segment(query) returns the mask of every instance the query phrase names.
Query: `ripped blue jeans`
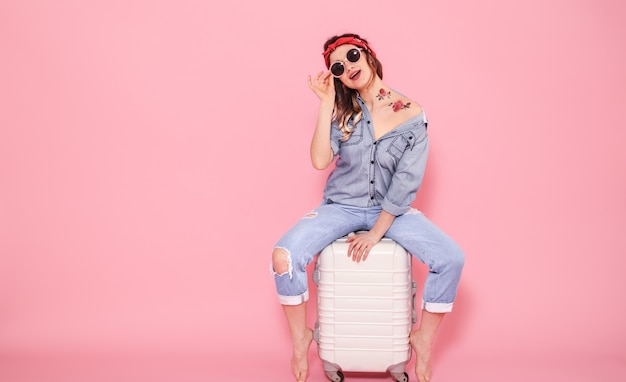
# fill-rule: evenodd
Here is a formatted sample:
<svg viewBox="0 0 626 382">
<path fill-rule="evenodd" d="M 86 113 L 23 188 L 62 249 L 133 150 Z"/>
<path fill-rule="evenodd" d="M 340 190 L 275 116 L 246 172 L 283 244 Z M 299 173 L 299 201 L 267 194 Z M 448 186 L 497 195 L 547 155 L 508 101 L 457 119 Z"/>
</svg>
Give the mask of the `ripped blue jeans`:
<svg viewBox="0 0 626 382">
<path fill-rule="evenodd" d="M 309 299 L 307 267 L 324 248 L 335 240 L 352 232 L 371 229 L 379 216 L 381 210 L 380 206 L 363 208 L 337 204 L 323 204 L 304 216 L 276 243 L 275 248 L 282 250 L 289 265 L 288 271 L 282 274 L 277 274 L 270 265 L 275 280 L 279 301 L 282 305 L 297 305 Z M 429 271 L 422 290 L 422 308 L 432 312 L 451 312 L 456 295 L 464 262 L 464 253 L 457 244 L 416 209 L 410 209 L 407 213 L 397 216 L 385 236 L 395 241 L 428 267 Z"/>
</svg>

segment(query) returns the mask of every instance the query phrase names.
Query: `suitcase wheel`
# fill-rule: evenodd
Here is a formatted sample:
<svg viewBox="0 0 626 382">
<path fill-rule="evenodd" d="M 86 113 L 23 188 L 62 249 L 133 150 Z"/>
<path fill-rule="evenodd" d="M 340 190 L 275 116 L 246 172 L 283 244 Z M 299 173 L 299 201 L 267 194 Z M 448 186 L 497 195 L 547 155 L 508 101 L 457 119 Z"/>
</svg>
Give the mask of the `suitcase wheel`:
<svg viewBox="0 0 626 382">
<path fill-rule="evenodd" d="M 326 372 L 327 377 L 332 381 L 335 382 L 343 382 L 344 380 L 344 376 L 340 369 L 336 371 L 330 371 Z"/>
<path fill-rule="evenodd" d="M 408 382 L 409 380 L 409 375 L 405 372 L 402 374 L 395 373 L 391 376 L 398 382 Z"/>
</svg>

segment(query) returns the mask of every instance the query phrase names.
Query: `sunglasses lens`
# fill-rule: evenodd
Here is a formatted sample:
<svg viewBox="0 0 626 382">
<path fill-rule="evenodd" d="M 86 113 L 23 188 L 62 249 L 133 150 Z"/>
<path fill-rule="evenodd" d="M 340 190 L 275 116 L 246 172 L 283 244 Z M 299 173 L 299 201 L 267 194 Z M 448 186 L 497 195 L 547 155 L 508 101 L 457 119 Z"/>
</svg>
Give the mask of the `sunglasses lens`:
<svg viewBox="0 0 626 382">
<path fill-rule="evenodd" d="M 334 77 L 340 77 L 344 72 L 344 66 L 341 62 L 337 62 L 333 64 L 332 63 L 330 70 Z"/>
<path fill-rule="evenodd" d="M 349 62 L 355 63 L 359 61 L 360 57 L 360 50 L 358 49 L 352 49 L 347 52 L 347 56 L 346 57 Z"/>
</svg>

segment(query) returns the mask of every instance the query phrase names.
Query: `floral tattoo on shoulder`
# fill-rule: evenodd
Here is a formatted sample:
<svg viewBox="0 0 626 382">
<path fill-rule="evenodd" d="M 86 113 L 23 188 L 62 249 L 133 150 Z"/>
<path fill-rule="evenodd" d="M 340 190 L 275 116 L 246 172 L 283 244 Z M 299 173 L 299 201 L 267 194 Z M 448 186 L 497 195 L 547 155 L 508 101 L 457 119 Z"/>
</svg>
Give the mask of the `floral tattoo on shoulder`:
<svg viewBox="0 0 626 382">
<path fill-rule="evenodd" d="M 404 109 L 408 109 L 410 107 L 411 103 L 411 102 L 404 103 L 402 100 L 398 100 L 394 102 L 389 104 L 388 106 L 391 106 L 394 112 L 397 112 Z"/>
<path fill-rule="evenodd" d="M 404 103 L 401 99 L 396 101 L 388 104 L 388 106 L 391 106 L 394 112 L 397 112 L 401 110 L 409 108 L 411 104 L 411 102 Z M 391 97 L 391 92 L 386 90 L 383 88 L 381 88 L 376 96 L 379 101 L 381 101 L 385 99 L 390 99 Z"/>
</svg>

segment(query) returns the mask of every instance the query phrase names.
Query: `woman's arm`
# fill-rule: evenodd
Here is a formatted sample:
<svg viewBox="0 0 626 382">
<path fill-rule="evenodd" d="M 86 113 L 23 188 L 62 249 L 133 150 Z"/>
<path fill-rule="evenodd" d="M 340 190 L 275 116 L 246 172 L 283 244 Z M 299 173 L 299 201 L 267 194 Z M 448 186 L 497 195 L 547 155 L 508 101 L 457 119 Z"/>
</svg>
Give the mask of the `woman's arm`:
<svg viewBox="0 0 626 382">
<path fill-rule="evenodd" d="M 314 168 L 322 170 L 328 167 L 332 162 L 334 155 L 330 143 L 330 129 L 335 100 L 335 94 L 334 81 L 330 71 L 318 73 L 314 78 L 308 77 L 308 85 L 320 99 L 320 103 L 316 127 L 311 141 L 310 152 L 311 160 Z"/>
<path fill-rule="evenodd" d="M 322 102 L 320 104 L 316 126 L 312 139 L 310 149 L 311 160 L 314 167 L 319 170 L 322 170 L 328 167 L 332 161 L 334 157 L 330 142 L 330 126 L 331 126 L 334 103 Z"/>
</svg>

